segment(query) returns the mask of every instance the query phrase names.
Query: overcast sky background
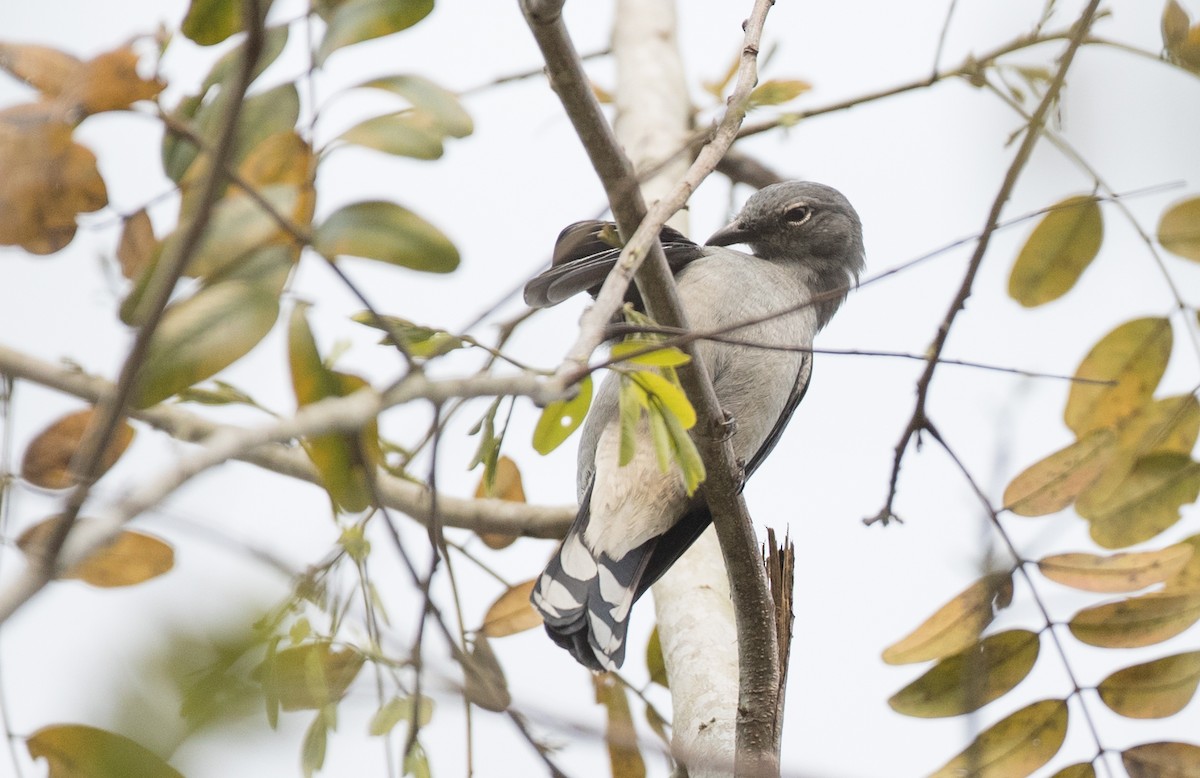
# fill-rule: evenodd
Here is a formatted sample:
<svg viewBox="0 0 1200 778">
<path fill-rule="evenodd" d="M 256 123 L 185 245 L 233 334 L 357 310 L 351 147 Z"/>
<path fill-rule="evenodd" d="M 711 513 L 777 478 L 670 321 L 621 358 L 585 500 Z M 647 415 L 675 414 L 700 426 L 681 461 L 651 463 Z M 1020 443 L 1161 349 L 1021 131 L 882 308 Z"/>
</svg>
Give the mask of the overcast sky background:
<svg viewBox="0 0 1200 778">
<path fill-rule="evenodd" d="M 788 776 L 914 775 L 936 769 L 969 741 L 972 732 L 1037 699 L 1067 694 L 1069 685 L 1048 646 L 1022 687 L 971 717 L 919 721 L 892 714 L 885 701 L 923 668 L 883 666 L 878 654 L 979 575 L 990 546 L 982 512 L 967 486 L 935 444 L 907 458 L 896 507 L 906 524 L 866 528 L 860 521 L 882 507 L 894 448 L 911 411 L 920 361 L 822 355 L 809 393 L 783 439 L 745 491 L 756 522 L 790 532 L 797 545 L 796 618 L 783 755 Z M 178 567 L 167 576 L 134 589 L 104 592 L 74 582 L 53 585 L 0 630 L 0 685 L 16 735 L 66 721 L 120 729 L 118 694 L 143 693 L 147 727 L 125 733 L 160 751 L 174 746 L 174 702 L 157 696 L 150 658 L 167 633 L 236 629 L 287 594 L 287 578 L 246 552 L 265 549 L 296 571 L 319 559 L 337 536 L 319 490 L 233 463 L 197 480 L 138 525 L 175 543 Z M 559 228 L 603 210 L 603 194 L 558 102 L 542 78 L 533 78 L 464 97 L 477 129 L 434 164 L 343 148 L 326 163 L 318 218 L 346 202 L 383 197 L 410 206 L 446 231 L 464 256 L 459 272 L 440 279 L 352 260 L 345 265 L 382 311 L 455 331 L 543 267 Z M 843 191 L 863 217 L 870 277 L 978 231 L 1012 156 L 1005 143 L 1023 122 L 993 96 L 958 80 L 753 138 L 738 146 L 788 176 L 822 181 Z M 91 371 L 113 376 L 130 339 L 112 313 L 123 290 L 110 269 L 117 220 L 167 188 L 155 174 L 159 129 L 151 117 L 106 115 L 87 120 L 77 136 L 98 154 L 111 202 L 63 253 L 41 259 L 0 248 L 0 342 L 47 359 L 69 358 Z M 1200 82 L 1193 76 L 1118 50 L 1088 47 L 1071 71 L 1056 126 L 1117 192 L 1160 187 L 1129 202 L 1147 232 L 1168 204 L 1200 190 Z M 1103 252 L 1071 294 L 1030 312 L 1005 297 L 1007 274 L 1029 224 L 997 234 L 945 356 L 1068 375 L 1095 341 L 1122 320 L 1170 313 L 1173 301 L 1152 258 L 1114 208 L 1107 206 Z M 763 78 L 804 78 L 815 86 L 795 107 L 815 107 L 929 75 L 948 3 L 824 2 L 779 2 L 767 19 Z M 541 64 L 516 3 L 475 3 L 446 1 L 411 31 L 335 54 L 317 87 L 319 99 L 374 76 L 416 72 L 459 92 Z M 943 365 L 929 399 L 932 419 L 995 502 L 1012 475 L 1073 439 L 1060 420 L 1068 384 Z M 543 737 L 566 747 L 555 759 L 573 777 L 608 773 L 600 743 L 570 730 L 603 723 L 586 673 L 536 630 L 495 642 L 515 699 Z M 857 291 L 819 339 L 820 347 L 923 353 L 960 282 L 969 246 Z M 187 6 L 179 1 L 5 3 L 0 39 L 52 45 L 86 58 L 163 24 L 176 28 Z M 183 745 L 170 759 L 186 776 L 297 776 L 306 713 L 283 715 L 280 735 L 269 732 L 260 714 Z M 339 365 L 383 383 L 397 376 L 397 358 L 345 317 L 361 307 L 324 269 L 305 261 L 291 295 L 315 303 L 311 316 L 326 354 L 339 339 L 353 343 Z M 740 45 L 745 2 L 680 4 L 681 45 L 695 102 L 713 112 L 698 83 L 722 75 Z M 960 0 L 941 62 L 947 68 L 1030 30 L 1041 2 Z M 520 464 L 530 502 L 563 505 L 574 501 L 574 438 L 546 459 L 528 447 L 537 408 L 517 402 L 504 451 Z M 435 776 L 463 775 L 462 716 L 449 683 L 456 671 L 436 640 L 427 656 L 438 708 L 423 738 Z M 377 704 L 366 672 L 342 705 L 339 733 L 330 743 L 325 775 L 382 774 L 381 747 L 361 736 Z M 1043 140 L 1004 214 L 1010 218 L 1092 189 L 1090 178 Z M 478 776 L 537 774 L 544 770 L 505 718 L 481 711 L 476 718 Z M 512 353 L 541 367 L 554 367 L 574 338 L 582 299 L 537 316 L 513 338 Z M 292 409 L 279 328 L 250 358 L 222 376 L 272 408 Z M 385 647 L 402 654 L 413 626 L 414 599 L 389 545 L 377 534 L 372 569 L 393 617 Z M 1198 702 L 1170 720 L 1131 723 L 1090 698 L 1106 746 L 1113 748 L 1196 732 Z M 1113 0 L 1095 33 L 1156 52 L 1160 48 L 1158 1 Z M 1082 520 L 1007 520 L 1028 557 L 1093 549 Z M 75 399 L 21 383 L 10 420 L 16 455 L 51 420 L 81 405 Z M 1199 646 L 1200 627 L 1167 644 L 1119 654 L 1070 643 L 1072 664 L 1085 683 L 1096 683 L 1115 668 Z M 186 448 L 143 430 L 130 454 L 101 482 L 100 499 L 109 500 Z M 479 475 L 466 472 L 476 442 L 465 435 L 487 403 L 454 419 L 437 463 L 440 487 L 469 497 Z M 720 227 L 749 194 L 714 175 L 692 199 L 692 231 L 700 239 Z M 199 84 L 213 55 L 179 40 L 164 60 L 169 105 Z M 393 104 L 378 96 L 346 96 L 329 105 L 315 129 L 318 144 Z M 604 48 L 611 26 L 609 3 L 572 2 L 565 18 L 581 52 Z M 553 550 L 548 541 L 523 540 L 499 554 L 473 546 L 513 582 L 533 577 Z M 1198 383 L 1200 359 L 1175 318 L 1177 350 L 1158 395 L 1188 391 Z M 17 485 L 5 538 L 55 511 L 56 497 Z M 472 628 L 501 587 L 465 562 L 456 564 Z M 639 683 L 654 611 L 647 602 L 635 609 L 626 674 Z M 384 418 L 387 431 L 399 441 L 414 441 L 428 413 L 397 409 Z M 1043 774 L 1092 755 L 1090 739 L 1074 719 L 1064 749 Z M 287 80 L 304 62 L 297 35 L 258 88 Z M 1039 617 L 1019 584 L 1015 603 L 993 627 L 1039 626 Z M 1049 606 L 1062 620 L 1092 600 L 1043 583 Z M 1200 267 L 1169 255 L 1165 264 L 1185 296 L 1200 288 Z M 1196 531 L 1196 507 L 1188 505 L 1184 521 L 1149 545 L 1158 548 Z M 1020 53 L 1006 62 L 1050 67 L 1059 46 Z M 2 76 L 0 106 L 27 100 L 30 91 Z M 1064 1 L 1049 30 L 1069 26 L 1082 3 Z M 169 200 L 151 210 L 160 236 L 174 221 Z M 612 67 L 602 60 L 588 67 L 597 84 L 613 87 Z M 0 586 L 16 574 L 19 556 L 3 550 Z M 446 365 L 446 373 L 469 370 L 479 359 L 468 354 Z M 411 525 L 408 546 L 423 557 L 424 529 Z M 217 412 L 224 421 L 262 420 L 252 412 Z M 297 3 L 278 3 L 278 20 L 299 15 Z M 493 321 L 521 310 L 513 297 Z M 665 760 L 649 758 L 654 774 L 665 775 Z"/>
</svg>

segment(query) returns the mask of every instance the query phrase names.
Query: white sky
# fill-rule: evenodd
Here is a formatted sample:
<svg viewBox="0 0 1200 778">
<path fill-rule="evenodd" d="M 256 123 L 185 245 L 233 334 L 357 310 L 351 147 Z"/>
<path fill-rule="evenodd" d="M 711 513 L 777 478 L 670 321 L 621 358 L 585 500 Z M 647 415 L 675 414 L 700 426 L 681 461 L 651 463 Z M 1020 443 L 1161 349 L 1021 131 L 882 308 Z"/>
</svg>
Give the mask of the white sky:
<svg viewBox="0 0 1200 778">
<path fill-rule="evenodd" d="M 883 666 L 878 654 L 976 577 L 988 546 L 981 510 L 936 444 L 906 459 L 897 506 L 905 525 L 865 529 L 860 520 L 882 506 L 894 447 L 911 411 L 920 362 L 860 357 L 818 357 L 812 388 L 782 442 L 746 490 L 759 523 L 789 529 L 797 546 L 796 624 L 783 756 L 787 774 L 835 776 L 913 775 L 940 767 L 980 728 L 1037 699 L 1070 690 L 1048 645 L 1028 681 L 975 717 L 917 721 L 890 713 L 885 700 L 923 670 Z M 0 630 L 0 688 L 17 735 L 68 720 L 116 728 L 116 694 L 155 690 L 145 660 L 165 629 L 212 630 L 282 597 L 287 582 L 244 551 L 266 548 L 297 570 L 317 560 L 336 537 L 319 491 L 233 464 L 197 481 L 139 525 L 176 542 L 178 567 L 165 578 L 128 591 L 100 592 L 72 582 L 53 586 Z M 342 149 L 325 164 L 320 215 L 350 201 L 383 197 L 411 206 L 446 231 L 464 255 L 459 272 L 439 279 L 353 261 L 345 265 L 384 312 L 455 330 L 541 267 L 561 226 L 602 211 L 602 193 L 556 99 L 540 78 L 468 96 L 477 131 L 434 164 Z M 955 81 L 755 138 L 739 146 L 784 173 L 836 185 L 855 203 L 866 228 L 869 277 L 979 230 L 1013 152 L 1003 144 L 1022 122 L 991 95 Z M 1200 81 L 1168 67 L 1112 49 L 1087 48 L 1071 72 L 1057 127 L 1118 192 L 1179 184 L 1129 202 L 1148 232 L 1168 203 L 1200 191 Z M 1110 206 L 1103 252 L 1070 295 L 1030 312 L 1004 296 L 1008 270 L 1029 226 L 997 234 L 945 356 L 1068 374 L 1094 341 L 1122 320 L 1169 313 L 1173 302 L 1149 254 Z M 948 3 L 780 2 L 768 17 L 765 77 L 804 78 L 816 86 L 795 105 L 813 107 L 927 76 Z M 112 376 L 128 338 L 112 313 L 119 291 L 106 268 L 115 241 L 111 209 L 94 216 L 69 250 L 45 259 L 0 249 L 0 342 L 48 359 L 67 358 Z M 1060 420 L 1067 384 L 944 366 L 929 397 L 931 417 L 994 500 L 1017 471 L 1072 440 Z M 458 91 L 540 64 L 516 3 L 470 3 L 442 2 L 426 21 L 405 33 L 333 56 L 318 99 L 375 75 L 418 72 Z M 960 282 L 969 246 L 855 293 L 817 342 L 822 347 L 923 353 Z M 567 747 L 555 759 L 572 776 L 604 775 L 608 769 L 597 743 L 548 725 L 600 725 L 588 677 L 537 630 L 495 642 L 518 707 L 530 715 L 538 732 Z M 85 57 L 182 18 L 182 1 L 6 3 L 0 40 L 46 43 Z M 296 776 L 307 713 L 283 716 L 282 737 L 265 731 L 260 714 L 239 722 L 240 731 L 186 743 L 171 760 L 187 776 Z M 98 153 L 115 212 L 128 213 L 165 188 L 153 174 L 157 126 L 148 118 L 108 115 L 87 120 L 78 136 Z M 312 317 L 326 352 L 337 339 L 354 341 L 342 364 L 382 382 L 396 376 L 396 359 L 344 316 L 360 307 L 321 267 L 304 264 L 293 292 L 315 303 Z M 681 3 L 681 42 L 696 101 L 709 106 L 697 84 L 722 73 L 739 46 L 747 3 Z M 961 0 L 941 62 L 948 67 L 1028 31 L 1042 3 Z M 518 402 L 505 451 L 520 463 L 531 502 L 565 505 L 574 499 L 574 439 L 544 460 L 527 446 L 537 409 Z M 371 683 L 359 683 L 345 702 L 324 775 L 382 774 L 380 746 L 361 737 L 376 704 Z M 1009 218 L 1091 189 L 1090 179 L 1043 141 L 1005 213 Z M 479 776 L 538 774 L 543 770 L 506 719 L 482 711 L 475 719 Z M 552 367 L 571 343 L 582 300 L 538 316 L 513 339 L 512 351 L 539 366 Z M 225 377 L 273 408 L 291 408 L 279 331 Z M 1198 702 L 1170 720 L 1133 723 L 1111 714 L 1091 695 L 1088 702 L 1108 748 L 1196 732 Z M 394 619 L 387 648 L 403 652 L 413 625 L 413 599 L 388 544 L 378 534 L 372 568 Z M 424 742 L 436 776 L 463 775 L 461 708 L 444 692 Z M 1005 520 L 1027 556 L 1092 548 L 1081 520 Z M 1115 0 L 1095 32 L 1145 49 L 1158 50 L 1158 2 Z M 1083 683 L 1095 683 L 1119 666 L 1198 647 L 1200 628 L 1169 643 L 1138 651 L 1103 651 L 1068 642 Z M 37 430 L 79 402 L 23 383 L 11 419 L 17 456 Z M 449 494 L 470 495 L 478 474 L 464 472 L 476 441 L 464 439 L 482 406 L 455 419 L 442 451 L 438 482 Z M 107 500 L 182 449 L 143 430 L 133 451 L 100 485 Z M 607 45 L 608 4 L 569 2 L 566 21 L 584 53 Z M 692 228 L 701 239 L 725 222 L 731 201 L 728 185 L 715 176 L 692 201 Z M 524 540 L 487 559 L 514 582 L 534 576 L 553 549 L 549 542 Z M 200 81 L 209 55 L 181 44 L 164 61 L 172 100 Z M 340 97 L 316 126 L 319 143 L 381 107 L 380 99 Z M 1159 395 L 1188 391 L 1197 384 L 1200 365 L 1176 318 L 1177 350 Z M 6 538 L 54 511 L 55 499 L 18 485 Z M 460 561 L 468 626 L 475 626 L 499 587 Z M 133 736 L 153 748 L 170 749 L 172 703 L 160 701 Z M 627 675 L 645 680 L 639 657 L 654 616 L 648 603 L 635 608 Z M 1093 746 L 1076 720 L 1062 752 L 1043 773 L 1090 756 Z M 1092 600 L 1043 583 L 1049 606 L 1063 619 Z M 1165 264 L 1186 296 L 1200 287 L 1200 267 L 1171 256 Z M 411 443 L 425 415 L 398 411 L 386 417 L 390 435 Z M 1038 626 L 1038 617 L 1019 585 L 1016 603 L 996 626 Z M 1159 547 L 1196 531 L 1198 513 L 1191 505 L 1181 523 L 1149 545 Z M 1045 46 L 1007 61 L 1049 67 L 1058 49 Z M 28 91 L 0 77 L 0 106 L 26 99 Z M 435 639 L 428 656 L 433 674 L 454 672 Z M 1051 30 L 1069 25 L 1082 3 L 1063 1 Z M 299 61 L 294 47 L 272 73 L 281 82 Z M 16 553 L 3 552 L 0 585 L 18 571 Z M 589 68 L 598 83 L 612 87 L 612 67 L 600 62 Z M 173 220 L 169 202 L 153 212 L 160 235 Z M 408 533 L 409 547 L 424 558 L 423 529 Z M 664 760 L 648 759 L 654 775 L 665 775 Z M 500 316 L 520 310 L 510 299 Z"/>
</svg>

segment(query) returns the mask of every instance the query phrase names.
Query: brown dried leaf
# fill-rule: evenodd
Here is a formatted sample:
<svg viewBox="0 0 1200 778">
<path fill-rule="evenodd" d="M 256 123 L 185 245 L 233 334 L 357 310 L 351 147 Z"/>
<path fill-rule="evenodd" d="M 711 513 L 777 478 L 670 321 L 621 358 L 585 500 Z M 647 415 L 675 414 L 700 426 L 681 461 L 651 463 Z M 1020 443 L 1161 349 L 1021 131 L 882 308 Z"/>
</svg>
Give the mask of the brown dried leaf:
<svg viewBox="0 0 1200 778">
<path fill-rule="evenodd" d="M 1121 715 L 1132 718 L 1162 718 L 1173 715 L 1188 705 L 1200 684 L 1200 650 L 1166 657 L 1120 670 L 1108 676 L 1097 687 L 1100 697 L 1109 708 Z"/>
<path fill-rule="evenodd" d="M 77 79 L 84 64 L 77 58 L 54 48 L 31 44 L 0 43 L 0 67 L 48 97 L 55 97 L 63 93 L 71 82 Z"/>
<path fill-rule="evenodd" d="M 17 245 L 34 254 L 50 254 L 66 246 L 75 237 L 77 213 L 94 211 L 107 205 L 107 190 L 91 151 L 72 141 L 72 127 L 60 108 L 47 102 L 13 106 L 0 111 L 0 169 L 5 173 L 0 179 L 0 245 Z"/>
<path fill-rule="evenodd" d="M 524 503 L 526 499 L 520 472 L 515 462 L 508 456 L 502 455 L 497 459 L 494 480 L 489 490 L 485 477 L 481 477 L 475 492 L 475 498 L 491 498 Z M 499 550 L 512 544 L 516 539 L 516 535 L 496 533 L 480 533 L 480 537 L 488 547 Z"/>
<path fill-rule="evenodd" d="M 126 530 L 119 533 L 113 541 L 61 575 L 65 579 L 78 579 L 96 587 L 111 588 L 135 585 L 164 574 L 174 567 L 174 554 L 172 546 L 153 536 L 133 531 Z M 29 557 L 40 554 L 58 519 L 53 517 L 30 527 L 21 534 L 16 545 Z M 83 525 L 95 519 L 78 519 L 76 525 Z"/>
<path fill-rule="evenodd" d="M 486 710 L 497 712 L 505 712 L 512 701 L 503 670 L 491 649 L 486 636 L 477 633 L 470 656 L 459 655 L 464 674 L 464 696 L 472 703 Z"/>
<path fill-rule="evenodd" d="M 1132 553 L 1118 553 L 1107 557 L 1088 553 L 1067 553 L 1047 557 L 1038 562 L 1040 573 L 1057 583 L 1085 591 L 1107 593 L 1131 592 L 1162 582 L 1181 571 L 1192 558 L 1193 549 L 1187 544 L 1178 544 L 1156 551 Z"/>
<path fill-rule="evenodd" d="M 1032 704 L 1012 714 L 981 733 L 970 746 L 934 774 L 934 778 L 949 778 L 968 774 L 974 778 L 1022 778 L 1029 775 L 1050 760 L 1060 749 L 1065 738 L 1068 721 L 1068 707 L 1064 700 L 1043 700 Z"/>
<path fill-rule="evenodd" d="M 123 276 L 132 281 L 137 280 L 147 268 L 152 266 L 159 244 L 154 235 L 151 221 L 144 207 L 126 219 L 116 252 Z"/>
<path fill-rule="evenodd" d="M 605 738 L 608 751 L 612 778 L 644 778 L 646 771 L 645 763 L 638 747 L 638 740 L 624 686 L 612 673 L 601 673 L 593 676 L 596 703 L 603 704 L 607 712 L 607 722 Z"/>
<path fill-rule="evenodd" d="M 1110 430 L 1096 430 L 1063 449 L 1030 466 L 1011 481 L 1004 493 L 1004 504 L 1014 513 L 1026 517 L 1042 516 L 1062 510 L 1071 504 L 1082 490 L 1094 481 L 1103 470 L 1110 456 L 1115 437 Z"/>
<path fill-rule="evenodd" d="M 144 79 L 137 73 L 138 57 L 129 44 L 113 51 L 102 53 L 85 64 L 78 72 L 78 76 L 65 88 L 62 98 L 86 114 L 126 109 L 139 100 L 151 100 L 165 88 L 165 83 L 156 79 Z"/>
<path fill-rule="evenodd" d="M 1200 746 L 1178 742 L 1157 742 L 1137 746 L 1127 749 L 1121 755 L 1123 764 L 1131 778 L 1196 778 L 1200 773 Z"/>
<path fill-rule="evenodd" d="M 1075 615 L 1068 624 L 1071 633 L 1079 640 L 1090 645 L 1106 648 L 1133 648 L 1157 644 L 1178 635 L 1200 619 L 1200 590 L 1167 590 L 1143 595 L 1084 609 Z"/>
<path fill-rule="evenodd" d="M 530 602 L 530 596 L 537 578 L 512 586 L 507 590 L 488 608 L 481 631 L 489 638 L 497 638 L 519 633 L 538 626 L 542 623 L 542 618 L 532 606 Z"/>
<path fill-rule="evenodd" d="M 30 444 L 23 459 L 21 475 L 24 479 L 37 486 L 50 489 L 62 489 L 71 487 L 76 482 L 70 470 L 70 464 L 95 413 L 94 408 L 88 408 L 62 417 L 40 433 Z M 97 478 L 107 472 L 128 447 L 134 438 L 135 431 L 128 423 L 122 422 L 116 428 L 101 457 Z"/>
<path fill-rule="evenodd" d="M 883 660 L 889 664 L 905 664 L 943 658 L 958 653 L 977 641 L 980 634 L 994 618 L 997 611 L 1010 605 L 1012 594 L 1012 573 L 994 573 L 985 576 L 969 586 L 930 617 L 908 636 L 889 647 L 883 653 Z"/>
</svg>

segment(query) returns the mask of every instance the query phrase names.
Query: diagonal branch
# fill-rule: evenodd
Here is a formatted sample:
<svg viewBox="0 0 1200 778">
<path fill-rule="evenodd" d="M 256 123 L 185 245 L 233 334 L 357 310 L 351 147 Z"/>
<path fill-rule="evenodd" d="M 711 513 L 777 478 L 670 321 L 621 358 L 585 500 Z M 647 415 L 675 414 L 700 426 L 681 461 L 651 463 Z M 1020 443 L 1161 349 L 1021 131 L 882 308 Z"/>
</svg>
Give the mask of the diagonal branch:
<svg viewBox="0 0 1200 778">
<path fill-rule="evenodd" d="M 961 284 L 927 352 L 927 365 L 916 385 L 917 398 L 911 418 L 896 446 L 886 502 L 878 514 L 863 520 L 867 525 L 879 522 L 885 525 L 896 516 L 894 506 L 900 469 L 905 454 L 912 439 L 929 427 L 926 405 L 929 389 L 952 325 L 970 295 L 975 277 L 1000 221 L 1001 213 L 1033 151 L 1049 112 L 1056 103 L 1063 87 L 1066 75 L 1078 50 L 1085 40 L 1095 18 L 1101 0 L 1091 0 L 1072 29 L 1070 41 L 1063 54 L 1051 84 L 1031 117 L 1023 138 L 990 209 Z"/>
<path fill-rule="evenodd" d="M 604 186 L 621 234 L 628 239 L 615 269 L 609 274 L 596 300 L 582 319 L 580 336 L 556 376 L 565 385 L 586 366 L 592 352 L 603 341 L 605 327 L 621 303 L 629 281 L 644 259 L 648 260 L 639 274 L 639 288 L 652 316 L 664 326 L 687 327 L 657 235 L 663 223 L 684 204 L 697 186 L 714 168 L 734 140 L 745 113 L 746 100 L 757 79 L 756 64 L 759 42 L 770 0 L 758 0 L 744 26 L 746 33 L 736 84 L 725 115 L 681 181 L 647 213 L 640 195 L 633 167 L 618 146 L 591 89 L 561 16 L 562 0 L 523 0 L 522 9 L 547 64 L 548 75 Z M 778 774 L 778 746 L 774 730 L 779 673 L 774 624 L 763 615 L 774 613 L 750 518 L 734 477 L 735 459 L 712 383 L 702 363 L 694 358 L 678 375 L 701 421 L 692 432 L 708 474 L 703 490 L 712 512 L 730 582 L 737 619 L 739 654 L 739 689 L 736 755 L 739 775 Z"/>
</svg>

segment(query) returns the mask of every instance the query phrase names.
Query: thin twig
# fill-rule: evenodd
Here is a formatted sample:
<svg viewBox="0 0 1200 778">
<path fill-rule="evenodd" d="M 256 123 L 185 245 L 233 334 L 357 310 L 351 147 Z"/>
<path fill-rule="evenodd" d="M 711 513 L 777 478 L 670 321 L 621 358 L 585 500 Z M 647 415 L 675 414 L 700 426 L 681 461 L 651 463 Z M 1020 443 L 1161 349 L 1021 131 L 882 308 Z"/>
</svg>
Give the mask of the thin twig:
<svg viewBox="0 0 1200 778">
<path fill-rule="evenodd" d="M 867 525 L 878 522 L 885 524 L 896 516 L 894 507 L 901 464 L 910 442 L 929 426 L 926 403 L 932 379 L 953 323 L 971 293 L 975 277 L 1000 221 L 1000 215 L 1042 132 L 1043 126 L 1052 107 L 1056 103 L 1065 81 L 1066 74 L 1094 19 L 1100 0 L 1091 0 L 1073 28 L 1071 40 L 1061 58 L 1057 72 L 1030 120 L 1024 136 L 991 207 L 960 286 L 929 348 L 927 365 L 916 385 L 917 397 L 910 420 L 896 446 L 885 505 L 875 516 L 864 519 Z"/>
<path fill-rule="evenodd" d="M 213 173 L 205 178 L 199 190 L 197 209 L 191 221 L 184 227 L 181 237 L 159 261 L 146 293 L 147 303 L 142 324 L 126 357 L 112 393 L 100 401 L 97 411 L 72 459 L 70 468 L 76 483 L 45 542 L 31 558 L 25 573 L 6 591 L 5 604 L 12 608 L 3 610 L 0 621 L 33 596 L 55 577 L 62 552 L 92 485 L 100 473 L 103 454 L 123 417 L 137 381 L 152 338 L 160 323 L 178 281 L 201 242 L 216 200 L 225 183 L 220 171 L 234 151 L 237 124 L 244 96 L 262 49 L 263 33 L 257 0 L 242 0 L 241 7 L 247 33 L 237 74 L 228 87 L 228 99 L 219 124 L 218 140 L 213 149 Z"/>
</svg>

